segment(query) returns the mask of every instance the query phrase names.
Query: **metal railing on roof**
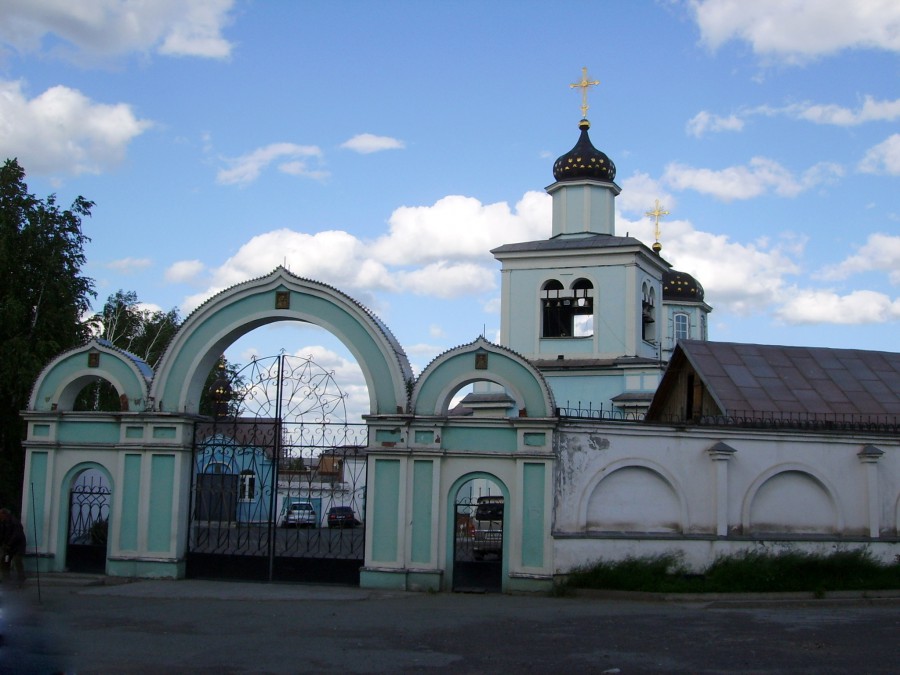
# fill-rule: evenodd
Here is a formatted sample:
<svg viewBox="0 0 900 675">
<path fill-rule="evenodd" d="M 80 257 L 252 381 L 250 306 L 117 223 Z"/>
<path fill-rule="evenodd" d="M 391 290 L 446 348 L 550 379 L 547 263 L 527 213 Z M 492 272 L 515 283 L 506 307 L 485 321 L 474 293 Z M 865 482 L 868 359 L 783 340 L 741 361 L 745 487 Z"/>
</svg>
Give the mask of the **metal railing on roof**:
<svg viewBox="0 0 900 675">
<path fill-rule="evenodd" d="M 815 432 L 838 432 L 900 434 L 900 415 L 864 415 L 853 413 L 820 413 L 777 411 L 748 411 L 738 410 L 720 415 L 708 415 L 687 419 L 682 416 L 668 415 L 647 421 L 644 412 L 628 411 L 615 408 L 594 407 L 592 403 L 585 404 L 579 401 L 575 406 L 568 402 L 566 406 L 557 408 L 557 416 L 564 419 L 626 422 L 684 426 L 725 427 L 778 430 L 803 430 Z"/>
<path fill-rule="evenodd" d="M 586 407 L 579 401 L 575 406 L 571 405 L 568 401 L 566 406 L 557 408 L 557 417 L 572 419 L 586 419 L 612 421 L 621 421 L 640 422 L 644 420 L 645 413 L 637 411 L 628 411 L 610 407 L 605 409 L 602 404 L 598 408 L 594 408 L 591 402 L 587 402 Z"/>
</svg>

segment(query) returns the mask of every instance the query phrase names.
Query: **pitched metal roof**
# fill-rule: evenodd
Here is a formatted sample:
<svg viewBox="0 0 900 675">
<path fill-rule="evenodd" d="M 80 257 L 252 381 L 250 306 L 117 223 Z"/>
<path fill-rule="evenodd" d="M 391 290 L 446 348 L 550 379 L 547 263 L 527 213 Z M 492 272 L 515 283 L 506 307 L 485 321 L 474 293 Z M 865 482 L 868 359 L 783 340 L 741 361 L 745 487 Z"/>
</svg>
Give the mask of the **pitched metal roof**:
<svg viewBox="0 0 900 675">
<path fill-rule="evenodd" d="M 548 239 L 526 242 L 514 243 L 502 245 L 491 250 L 493 255 L 517 252 L 546 251 L 575 250 L 604 248 L 641 247 L 651 252 L 640 240 L 628 236 L 624 237 L 606 234 L 594 234 L 589 236 L 569 237 L 559 236 Z"/>
<path fill-rule="evenodd" d="M 725 414 L 763 413 L 767 412 L 857 415 L 900 415 L 900 353 L 844 349 L 782 346 L 682 340 L 677 345 Z"/>
</svg>

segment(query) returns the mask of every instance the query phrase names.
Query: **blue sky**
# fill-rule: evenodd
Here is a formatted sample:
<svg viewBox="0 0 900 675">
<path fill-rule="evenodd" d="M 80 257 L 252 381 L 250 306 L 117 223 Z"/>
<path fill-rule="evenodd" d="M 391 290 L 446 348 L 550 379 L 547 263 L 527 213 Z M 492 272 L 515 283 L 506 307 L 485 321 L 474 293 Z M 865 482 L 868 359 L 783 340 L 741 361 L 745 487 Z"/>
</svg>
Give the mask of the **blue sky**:
<svg viewBox="0 0 900 675">
<path fill-rule="evenodd" d="M 80 194 L 97 203 L 83 230 L 90 238 L 86 273 L 97 281 L 98 306 L 117 289 L 134 290 L 145 303 L 186 314 L 214 292 L 284 264 L 296 274 L 332 284 L 372 308 L 394 332 L 418 371 L 447 348 L 499 333 L 499 265 L 488 252 L 497 245 L 549 237 L 551 166 L 577 140 L 581 98 L 570 86 L 585 68 L 600 84 L 589 93 L 591 138 L 618 166 L 617 231 L 653 243 L 653 224 L 644 214 L 658 198 L 671 214 L 662 221 L 662 255 L 678 269 L 694 274 L 706 288 L 712 340 L 897 350 L 900 324 L 900 86 L 900 4 L 893 0 L 729 0 L 602 2 L 457 1 L 443 2 L 303 2 L 248 0 L 162 0 L 141 4 L 122 0 L 6 0 L 0 7 L 0 155 L 19 158 L 37 195 L 56 193 L 64 205 Z M 278 327 L 251 333 L 229 354 L 237 360 L 283 348 L 315 356 L 339 372 L 359 371 L 323 332 Z"/>
</svg>

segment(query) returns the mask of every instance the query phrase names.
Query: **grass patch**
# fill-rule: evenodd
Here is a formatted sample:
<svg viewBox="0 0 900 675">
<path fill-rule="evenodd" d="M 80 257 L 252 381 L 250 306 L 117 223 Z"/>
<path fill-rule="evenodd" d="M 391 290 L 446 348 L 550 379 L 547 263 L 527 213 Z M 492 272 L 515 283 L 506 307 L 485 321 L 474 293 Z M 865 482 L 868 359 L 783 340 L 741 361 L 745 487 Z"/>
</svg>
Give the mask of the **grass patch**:
<svg viewBox="0 0 900 675">
<path fill-rule="evenodd" d="M 677 553 L 643 557 L 630 557 L 617 562 L 600 561 L 574 569 L 563 585 L 573 588 L 620 590 L 666 593 L 743 592 L 776 592 L 807 591 L 820 595 L 829 591 L 852 590 L 887 590 L 900 589 L 900 560 L 888 564 L 877 561 L 868 551 L 860 549 L 821 554 L 792 551 L 774 553 L 750 551 L 718 558 L 702 573 L 690 573 Z"/>
</svg>

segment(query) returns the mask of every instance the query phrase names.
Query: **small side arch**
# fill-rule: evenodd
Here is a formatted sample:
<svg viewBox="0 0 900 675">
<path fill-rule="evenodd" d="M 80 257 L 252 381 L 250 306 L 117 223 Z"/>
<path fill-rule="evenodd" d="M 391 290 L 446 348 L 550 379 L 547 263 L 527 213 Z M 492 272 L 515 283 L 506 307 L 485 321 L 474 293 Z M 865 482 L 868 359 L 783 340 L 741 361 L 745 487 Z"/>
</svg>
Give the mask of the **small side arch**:
<svg viewBox="0 0 900 675">
<path fill-rule="evenodd" d="M 115 388 L 123 402 L 123 409 L 144 410 L 148 397 L 149 380 L 153 377 L 153 371 L 145 362 L 129 352 L 114 347 L 110 342 L 100 339 L 92 339 L 83 345 L 58 356 L 45 366 L 37 378 L 29 400 L 29 409 L 37 411 L 72 410 L 76 397 L 85 386 L 99 379 L 105 379 Z"/>
<path fill-rule="evenodd" d="M 619 522 L 614 530 L 632 531 L 687 532 L 690 528 L 690 518 L 687 500 L 676 478 L 663 467 L 651 461 L 630 458 L 616 461 L 600 470 L 587 484 L 581 496 L 578 508 L 578 527 L 582 530 L 588 529 L 591 504 L 605 483 L 609 486 L 618 481 L 623 481 L 623 487 L 629 491 L 629 503 L 634 506 L 630 513 L 618 512 Z M 665 500 L 669 501 L 669 507 L 675 510 L 678 520 L 667 527 L 660 523 L 670 522 L 658 513 L 666 510 Z M 642 503 L 652 505 L 651 514 L 637 500 L 642 491 L 650 498 Z M 629 518 L 634 521 L 633 525 L 624 525 Z M 657 524 L 649 522 L 655 519 Z M 641 520 L 646 521 L 642 527 Z"/>
<path fill-rule="evenodd" d="M 57 514 L 57 527 L 56 548 L 57 554 L 55 562 L 56 570 L 61 571 L 67 568 L 68 539 L 69 535 L 69 524 L 71 516 L 71 494 L 77 480 L 88 471 L 94 471 L 100 474 L 108 487 L 110 498 L 115 500 L 116 496 L 115 484 L 110 471 L 106 466 L 97 462 L 90 461 L 76 464 L 65 473 L 60 482 L 58 493 L 61 497 Z M 117 523 L 109 522 L 107 527 L 112 539 L 112 528 Z M 110 504 L 109 512 L 111 520 L 114 510 Z M 109 541 L 107 547 L 106 555 L 108 555 Z"/>
<path fill-rule="evenodd" d="M 758 476 L 749 487 L 742 502 L 741 521 L 743 533 L 749 534 L 754 531 L 802 533 L 817 532 L 825 525 L 831 532 L 839 534 L 844 530 L 843 512 L 837 490 L 823 475 L 812 467 L 799 463 L 783 463 L 772 467 Z M 808 502 L 801 508 L 799 500 L 817 498 L 817 506 L 829 505 L 832 512 L 830 522 L 826 524 L 823 519 L 819 524 L 806 525 L 798 520 L 791 521 L 790 516 L 808 516 L 810 512 Z M 778 490 L 786 501 L 769 506 L 760 502 L 761 496 L 771 501 L 770 496 L 764 494 L 766 486 L 779 487 L 773 482 L 780 479 L 790 479 L 792 475 L 798 479 L 792 482 L 793 490 Z M 769 511 L 776 512 L 771 523 L 765 521 Z M 818 513 L 823 509 L 812 509 Z M 803 488 L 812 487 L 812 491 Z"/>
<path fill-rule="evenodd" d="M 465 484 L 474 480 L 481 479 L 494 483 L 501 491 L 506 506 L 503 521 L 503 546 L 501 558 L 501 589 L 509 575 L 509 567 L 510 517 L 511 505 L 510 492 L 507 484 L 496 475 L 485 471 L 474 471 L 463 474 L 452 483 L 444 498 L 445 502 L 445 549 L 446 553 L 445 568 L 445 576 L 451 587 L 453 582 L 455 562 L 454 556 L 455 548 L 455 539 L 457 535 L 456 520 L 456 505 L 458 493 Z"/>
<path fill-rule="evenodd" d="M 527 360 L 510 350 L 480 337 L 473 342 L 448 351 L 434 359 L 425 369 L 416 382 L 412 395 L 412 408 L 417 414 L 443 416 L 447 414 L 453 394 L 465 385 L 478 381 L 492 381 L 504 387 L 513 398 L 520 413 L 529 417 L 552 417 L 555 413 L 555 404 L 551 390 L 541 374 Z"/>
</svg>

